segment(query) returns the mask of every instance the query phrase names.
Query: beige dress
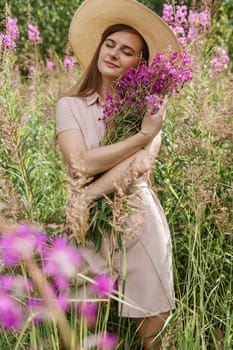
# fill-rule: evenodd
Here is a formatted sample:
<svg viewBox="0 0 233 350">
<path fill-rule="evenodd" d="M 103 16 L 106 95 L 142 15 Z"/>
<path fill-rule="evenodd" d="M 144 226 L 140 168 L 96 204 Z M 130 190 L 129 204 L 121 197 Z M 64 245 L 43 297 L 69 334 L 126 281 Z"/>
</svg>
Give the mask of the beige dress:
<svg viewBox="0 0 233 350">
<path fill-rule="evenodd" d="M 169 311 L 175 308 L 175 301 L 173 285 L 172 258 L 172 248 L 170 234 L 166 219 L 162 208 L 155 194 L 145 181 L 141 181 L 138 185 L 140 189 L 140 214 L 143 220 L 140 226 L 134 228 L 135 222 L 133 218 L 129 217 L 127 221 L 134 233 L 130 239 L 125 242 L 125 253 L 122 252 L 114 242 L 103 234 L 103 241 L 100 249 L 96 254 L 93 242 L 88 242 L 85 248 L 81 248 L 86 264 L 84 273 L 92 277 L 101 273 L 110 273 L 112 277 L 117 283 L 119 293 L 119 297 L 122 301 L 119 304 L 119 314 L 125 317 L 144 317 L 156 315 Z M 88 149 L 97 147 L 104 134 L 104 125 L 100 118 L 102 114 L 103 108 L 99 102 L 98 94 L 96 93 L 86 98 L 68 97 L 64 97 L 59 100 L 57 104 L 56 115 L 56 130 L 57 134 L 63 131 L 71 129 L 79 129 L 82 133 Z"/>
</svg>

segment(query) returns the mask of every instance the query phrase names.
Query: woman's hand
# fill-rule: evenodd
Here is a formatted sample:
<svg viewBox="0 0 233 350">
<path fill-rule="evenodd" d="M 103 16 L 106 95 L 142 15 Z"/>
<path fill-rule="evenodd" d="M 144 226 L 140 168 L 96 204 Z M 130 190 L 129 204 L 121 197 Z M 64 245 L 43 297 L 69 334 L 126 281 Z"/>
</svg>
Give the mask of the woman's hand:
<svg viewBox="0 0 233 350">
<path fill-rule="evenodd" d="M 165 118 L 167 103 L 167 97 L 165 97 L 161 106 L 161 107 L 158 112 L 154 114 L 150 114 L 150 112 L 147 112 L 144 117 L 141 125 L 141 129 L 140 132 L 151 140 L 152 138 L 156 136 L 161 129 Z"/>
</svg>

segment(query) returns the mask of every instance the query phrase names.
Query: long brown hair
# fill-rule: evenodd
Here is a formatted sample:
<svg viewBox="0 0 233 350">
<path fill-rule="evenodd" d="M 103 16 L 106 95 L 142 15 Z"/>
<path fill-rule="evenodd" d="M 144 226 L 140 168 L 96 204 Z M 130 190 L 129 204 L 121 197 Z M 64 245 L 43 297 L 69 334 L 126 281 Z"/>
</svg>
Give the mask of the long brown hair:
<svg viewBox="0 0 233 350">
<path fill-rule="evenodd" d="M 109 27 L 105 30 L 103 34 L 100 42 L 90 63 L 86 71 L 80 84 L 77 84 L 72 88 L 68 91 L 68 96 L 75 96 L 86 97 L 97 91 L 100 87 L 101 83 L 101 75 L 98 69 L 98 59 L 100 50 L 103 43 L 109 35 L 113 34 L 120 31 L 129 32 L 138 35 L 142 40 L 143 45 L 142 50 L 142 58 L 143 62 L 148 62 L 149 58 L 149 50 L 146 42 L 139 32 L 132 27 L 124 24 L 116 24 Z"/>
</svg>

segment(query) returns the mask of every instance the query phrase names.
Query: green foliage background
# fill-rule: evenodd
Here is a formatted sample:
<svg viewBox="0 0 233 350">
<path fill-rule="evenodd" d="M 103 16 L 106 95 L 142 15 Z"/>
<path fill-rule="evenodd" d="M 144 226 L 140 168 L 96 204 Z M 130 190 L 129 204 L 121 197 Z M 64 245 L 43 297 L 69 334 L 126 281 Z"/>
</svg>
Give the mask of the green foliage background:
<svg viewBox="0 0 233 350">
<path fill-rule="evenodd" d="M 20 42 L 21 48 L 24 48 L 27 36 L 27 27 L 26 23 L 29 21 L 34 24 L 38 25 L 42 39 L 42 43 L 40 47 L 43 57 L 48 56 L 50 52 L 55 51 L 60 57 L 64 55 L 66 50 L 68 39 L 68 30 L 71 19 L 75 11 L 84 0 L 71 0 L 67 1 L 61 0 L 21 0 L 19 5 L 19 0 L 0 0 L 0 31 L 3 30 L 6 16 L 8 14 L 13 17 L 17 17 L 20 29 L 21 38 Z M 218 41 L 225 46 L 227 46 L 231 55 L 233 54 L 233 42 L 232 38 L 233 24 L 233 0 L 226 0 L 222 1 L 216 1 L 217 9 L 219 10 L 217 16 L 217 27 L 216 36 Z M 142 3 L 161 15 L 163 6 L 166 1 L 162 0 L 138 0 Z M 200 1 L 186 1 L 182 1 L 187 5 L 196 4 Z M 182 2 L 174 1 L 178 4 Z"/>
<path fill-rule="evenodd" d="M 68 30 L 71 19 L 75 11 L 84 0 L 71 0 L 67 1 L 61 0 L 21 0 L 19 5 L 19 0 L 10 0 L 6 1 L 2 0 L 0 3 L 0 18 L 1 24 L 0 29 L 3 29 L 6 15 L 9 14 L 13 17 L 17 17 L 21 36 L 21 49 L 24 45 L 27 37 L 27 28 L 26 23 L 29 21 L 38 26 L 41 34 L 42 40 L 41 49 L 43 56 L 48 55 L 50 51 L 55 51 L 59 56 L 64 55 L 66 49 L 68 38 Z M 156 10 L 161 14 L 163 0 L 156 1 L 150 0 L 141 0 L 141 2 L 154 10 Z"/>
</svg>

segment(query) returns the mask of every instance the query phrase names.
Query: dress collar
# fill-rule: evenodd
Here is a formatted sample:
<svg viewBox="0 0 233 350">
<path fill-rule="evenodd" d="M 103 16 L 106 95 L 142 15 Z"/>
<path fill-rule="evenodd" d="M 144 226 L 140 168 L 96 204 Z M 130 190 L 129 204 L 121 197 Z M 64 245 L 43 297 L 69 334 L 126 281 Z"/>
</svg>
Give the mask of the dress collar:
<svg viewBox="0 0 233 350">
<path fill-rule="evenodd" d="M 94 92 L 94 93 L 86 97 L 87 105 L 89 106 L 95 104 L 97 102 L 102 106 L 104 105 L 104 101 L 101 100 L 99 95 L 98 92 Z"/>
</svg>

